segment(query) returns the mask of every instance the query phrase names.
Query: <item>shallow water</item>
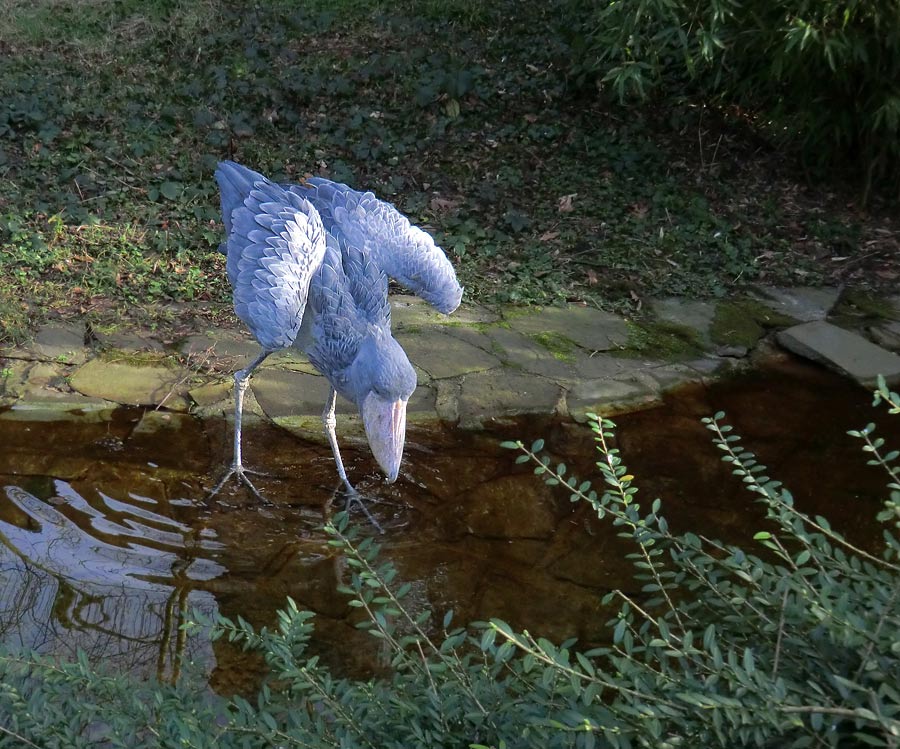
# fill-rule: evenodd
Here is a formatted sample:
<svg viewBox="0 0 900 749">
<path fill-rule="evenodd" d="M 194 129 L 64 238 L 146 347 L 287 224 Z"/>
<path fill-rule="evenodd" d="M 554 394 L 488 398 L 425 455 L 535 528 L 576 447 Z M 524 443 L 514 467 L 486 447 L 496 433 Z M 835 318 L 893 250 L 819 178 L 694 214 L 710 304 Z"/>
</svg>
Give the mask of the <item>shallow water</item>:
<svg viewBox="0 0 900 749">
<path fill-rule="evenodd" d="M 301 442 L 277 427 L 256 423 L 246 431 L 245 462 L 275 474 L 257 484 L 272 503 L 264 506 L 234 486 L 208 506 L 203 494 L 227 459 L 231 433 L 228 424 L 139 409 L 120 409 L 108 414 L 88 414 L 66 421 L 40 421 L 15 409 L 0 415 L 0 639 L 56 655 L 85 650 L 91 659 L 139 674 L 171 678 L 190 665 L 206 673 L 216 688 L 227 692 L 245 687 L 261 664 L 225 644 L 186 634 L 179 628 L 193 610 L 243 616 L 256 625 L 270 624 L 287 595 L 318 614 L 313 650 L 344 673 L 364 672 L 378 665 L 378 645 L 354 627 L 357 614 L 334 589 L 347 572 L 318 529 L 325 515 L 344 506 L 328 447 Z M 411 588 L 411 608 L 453 609 L 459 622 L 497 616 L 556 640 L 576 635 L 584 644 L 601 640 L 607 615 L 598 601 L 612 587 L 633 588 L 627 544 L 583 506 L 544 486 L 499 445 L 501 439 L 546 437 L 550 449 L 588 478 L 595 456 L 588 428 L 534 418 L 481 434 L 447 429 L 411 429 L 401 478 L 391 487 L 380 481 L 365 447 L 344 446 L 346 467 L 386 531 L 379 539 Z M 723 464 L 698 418 L 721 409 L 776 476 L 790 486 L 803 509 L 826 516 L 853 540 L 875 545 L 880 531 L 874 519 L 887 477 L 870 467 L 847 431 L 875 420 L 890 445 L 900 445 L 900 422 L 871 407 L 871 395 L 839 378 L 787 360 L 762 372 L 708 389 L 698 388 L 670 397 L 660 407 L 617 418 L 619 445 L 646 502 L 659 495 L 670 525 L 745 544 L 762 525 L 762 511 Z M 377 535 L 361 514 L 354 515 L 368 534 Z"/>
</svg>

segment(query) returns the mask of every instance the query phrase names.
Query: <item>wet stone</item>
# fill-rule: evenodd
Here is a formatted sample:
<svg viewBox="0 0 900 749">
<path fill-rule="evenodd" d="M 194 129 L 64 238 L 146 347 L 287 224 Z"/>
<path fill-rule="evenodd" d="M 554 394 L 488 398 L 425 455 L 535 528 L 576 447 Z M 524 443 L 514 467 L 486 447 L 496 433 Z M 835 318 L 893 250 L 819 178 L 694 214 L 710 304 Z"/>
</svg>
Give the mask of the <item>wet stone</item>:
<svg viewBox="0 0 900 749">
<path fill-rule="evenodd" d="M 134 364 L 123 362 L 93 359 L 79 368 L 70 378 L 71 387 L 84 395 L 130 405 L 162 406 L 174 410 L 187 410 L 189 405 L 185 395 L 189 373 L 182 369 L 149 364 Z"/>
<path fill-rule="evenodd" d="M 95 330 L 92 335 L 97 345 L 104 349 L 118 349 L 128 351 L 152 351 L 161 352 L 166 349 L 161 342 L 149 334 L 118 330 L 108 333 Z"/>
<path fill-rule="evenodd" d="M 884 323 L 870 327 L 868 331 L 869 336 L 874 343 L 882 347 L 896 352 L 900 352 L 900 322 L 894 321 L 888 321 Z"/>
<path fill-rule="evenodd" d="M 233 380 L 230 379 L 217 382 L 210 383 L 191 389 L 188 394 L 192 401 L 201 409 L 207 408 L 232 398 Z"/>
<path fill-rule="evenodd" d="M 38 396 L 49 391 L 68 391 L 68 387 L 65 381 L 65 372 L 63 366 L 55 363 L 39 361 L 34 363 L 28 370 L 26 379 L 23 385 L 20 397 L 27 398 Z"/>
<path fill-rule="evenodd" d="M 570 417 L 580 423 L 587 422 L 587 413 L 594 413 L 604 416 L 611 416 L 619 412 L 637 410 L 654 404 L 659 401 L 659 390 L 646 379 L 639 380 L 633 377 L 616 379 L 591 380 L 578 383 L 567 393 L 566 403 Z"/>
<path fill-rule="evenodd" d="M 272 420 L 288 416 L 315 416 L 321 428 L 320 418 L 331 387 L 325 377 L 298 372 L 267 367 L 256 371 L 250 382 L 250 387 L 266 415 Z M 357 410 L 338 397 L 337 413 L 349 413 Z"/>
<path fill-rule="evenodd" d="M 790 351 L 851 377 L 866 387 L 873 387 L 879 374 L 884 376 L 889 385 L 900 382 L 900 356 L 872 343 L 858 334 L 847 331 L 825 322 L 819 321 L 792 327 L 778 334 L 778 342 Z"/>
</svg>

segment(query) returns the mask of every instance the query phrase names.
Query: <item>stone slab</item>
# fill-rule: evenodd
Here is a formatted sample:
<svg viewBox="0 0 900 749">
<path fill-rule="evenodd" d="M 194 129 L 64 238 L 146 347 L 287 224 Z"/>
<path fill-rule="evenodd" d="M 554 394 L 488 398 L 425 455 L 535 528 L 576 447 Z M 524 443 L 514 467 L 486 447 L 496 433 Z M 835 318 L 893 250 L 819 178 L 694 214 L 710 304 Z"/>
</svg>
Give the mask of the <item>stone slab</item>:
<svg viewBox="0 0 900 749">
<path fill-rule="evenodd" d="M 874 325 L 868 329 L 869 336 L 874 343 L 882 347 L 896 352 L 900 352 L 900 322 L 894 321 L 887 321 L 878 325 Z"/>
<path fill-rule="evenodd" d="M 449 315 L 442 314 L 418 297 L 411 295 L 393 295 L 389 296 L 391 307 L 391 320 L 394 327 L 399 329 L 408 328 L 430 327 L 434 325 L 471 324 L 479 324 L 496 322 L 500 319 L 499 315 L 485 307 L 467 303 L 461 304 L 459 308 Z"/>
<path fill-rule="evenodd" d="M 71 387 L 84 395 L 130 405 L 157 406 L 161 404 L 172 410 L 188 410 L 189 403 L 185 395 L 188 388 L 189 372 L 180 368 L 146 364 L 137 364 L 99 359 L 92 359 L 79 368 L 69 379 Z"/>
<path fill-rule="evenodd" d="M 634 411 L 659 403 L 661 390 L 650 378 L 622 377 L 623 378 L 582 381 L 567 392 L 566 403 L 569 416 L 578 423 L 586 423 L 588 412 L 607 417 L 626 411 Z"/>
<path fill-rule="evenodd" d="M 490 369 L 501 365 L 500 359 L 481 348 L 437 329 L 432 328 L 425 332 L 408 332 L 398 331 L 395 336 L 411 361 L 434 379 L 441 379 Z"/>
<path fill-rule="evenodd" d="M 84 326 L 73 324 L 67 325 L 51 324 L 40 328 L 31 342 L 24 346 L 15 349 L 5 348 L 0 350 L 0 356 L 46 361 L 53 361 L 69 364 L 82 364 L 88 359 L 88 350 L 85 346 L 84 336 L 85 336 Z"/>
<path fill-rule="evenodd" d="M 574 355 L 570 354 L 564 358 L 559 357 L 527 335 L 519 331 L 502 327 L 491 327 L 484 332 L 492 342 L 494 351 L 505 365 L 542 377 L 567 380 L 575 378 L 577 374 L 574 365 Z"/>
<path fill-rule="evenodd" d="M 865 387 L 874 387 L 877 375 L 882 374 L 890 385 L 900 382 L 900 356 L 881 347 L 854 333 L 822 321 L 815 321 L 792 327 L 779 333 L 776 338 L 782 346 L 795 353 L 854 379 Z"/>
<path fill-rule="evenodd" d="M 558 409 L 563 391 L 559 385 L 547 379 L 509 370 L 491 370 L 466 376 L 462 382 L 458 403 L 459 411 L 459 426 L 464 429 L 476 429 L 492 418 L 502 418 L 528 413 L 552 414 Z"/>
<path fill-rule="evenodd" d="M 716 305 L 710 302 L 685 299 L 674 297 L 652 301 L 650 306 L 654 316 L 660 320 L 689 328 L 696 332 L 701 342 L 706 345 L 711 345 L 710 330 L 715 313 Z"/>
<path fill-rule="evenodd" d="M 320 419 L 330 387 L 326 378 L 322 376 L 273 368 L 265 368 L 256 371 L 250 382 L 250 388 L 266 415 L 273 420 L 281 417 L 294 416 L 313 416 Z M 337 403 L 337 413 L 355 413 L 357 409 L 339 397 Z"/>
<path fill-rule="evenodd" d="M 0 420 L 49 422 L 62 421 L 82 421 L 93 423 L 108 421 L 119 404 L 102 399 L 85 396 L 78 393 L 59 393 L 38 399 L 20 400 L 7 410 L 0 412 Z"/>
<path fill-rule="evenodd" d="M 588 351 L 603 351 L 624 347 L 627 342 L 629 335 L 627 324 L 621 317 L 594 308 L 577 306 L 547 308 L 510 317 L 506 321 L 511 329 L 526 335 L 535 335 L 547 333 L 563 336 Z"/>
</svg>

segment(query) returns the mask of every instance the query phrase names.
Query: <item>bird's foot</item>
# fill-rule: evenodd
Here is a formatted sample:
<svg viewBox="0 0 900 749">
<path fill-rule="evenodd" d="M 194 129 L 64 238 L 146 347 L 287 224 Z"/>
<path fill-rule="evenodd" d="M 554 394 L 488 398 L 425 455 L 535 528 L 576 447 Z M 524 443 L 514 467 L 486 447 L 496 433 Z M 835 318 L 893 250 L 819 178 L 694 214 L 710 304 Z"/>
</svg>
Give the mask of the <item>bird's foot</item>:
<svg viewBox="0 0 900 749">
<path fill-rule="evenodd" d="M 270 474 L 245 468 L 240 464 L 233 464 L 220 479 L 210 492 L 206 496 L 207 503 L 220 492 L 229 479 L 233 477 L 240 483 L 244 484 L 251 493 L 261 502 L 265 504 L 272 504 L 259 491 L 248 476 L 250 475 L 259 476 L 269 476 Z"/>
<path fill-rule="evenodd" d="M 345 479 L 343 491 L 346 501 L 344 511 L 349 515 L 353 504 L 357 504 L 371 524 L 375 527 L 379 534 L 384 534 L 384 529 L 376 519 L 369 509 L 367 504 L 371 499 L 362 494 Z M 337 489 L 335 495 L 342 490 Z"/>
</svg>

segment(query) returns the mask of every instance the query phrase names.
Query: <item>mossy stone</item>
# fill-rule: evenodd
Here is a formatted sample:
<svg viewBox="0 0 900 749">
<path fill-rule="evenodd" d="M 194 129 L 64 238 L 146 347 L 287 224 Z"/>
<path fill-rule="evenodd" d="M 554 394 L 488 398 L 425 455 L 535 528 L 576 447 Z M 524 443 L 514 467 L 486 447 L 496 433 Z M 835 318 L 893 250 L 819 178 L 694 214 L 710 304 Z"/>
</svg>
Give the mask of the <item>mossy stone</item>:
<svg viewBox="0 0 900 749">
<path fill-rule="evenodd" d="M 628 321 L 628 338 L 624 348 L 611 353 L 617 356 L 628 358 L 650 357 L 672 361 L 695 357 L 703 351 L 703 346 L 697 331 L 690 327 L 667 321 Z"/>
<path fill-rule="evenodd" d="M 710 329 L 710 338 L 715 344 L 725 345 L 742 346 L 752 349 L 768 330 L 792 326 L 797 322 L 794 318 L 775 311 L 759 301 L 746 299 L 729 302 L 723 302 L 717 305 Z"/>
</svg>

